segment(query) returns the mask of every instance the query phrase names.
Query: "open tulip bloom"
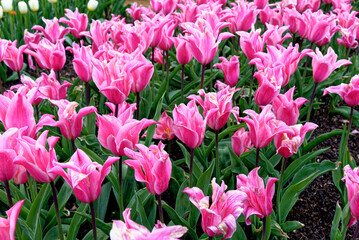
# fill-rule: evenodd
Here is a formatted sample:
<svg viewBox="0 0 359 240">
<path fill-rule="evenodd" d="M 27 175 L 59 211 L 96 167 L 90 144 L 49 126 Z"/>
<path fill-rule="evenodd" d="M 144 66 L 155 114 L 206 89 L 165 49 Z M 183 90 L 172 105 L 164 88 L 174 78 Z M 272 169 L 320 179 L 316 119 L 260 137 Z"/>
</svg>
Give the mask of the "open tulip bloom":
<svg viewBox="0 0 359 240">
<path fill-rule="evenodd" d="M 8 210 L 6 211 L 7 219 L 0 217 L 0 235 L 2 240 L 16 240 L 15 235 L 16 224 L 20 211 L 25 200 L 22 200 L 18 202 Z M 20 238 L 20 236 L 17 237 Z"/>
</svg>

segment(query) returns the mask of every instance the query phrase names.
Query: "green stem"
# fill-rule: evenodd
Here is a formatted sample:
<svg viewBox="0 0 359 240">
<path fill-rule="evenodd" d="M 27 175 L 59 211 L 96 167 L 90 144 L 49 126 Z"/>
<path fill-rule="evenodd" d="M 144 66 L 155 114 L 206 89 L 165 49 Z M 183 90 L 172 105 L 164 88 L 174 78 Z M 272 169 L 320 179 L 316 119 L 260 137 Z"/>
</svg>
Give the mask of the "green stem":
<svg viewBox="0 0 359 240">
<path fill-rule="evenodd" d="M 162 206 L 162 202 L 161 195 L 155 195 L 158 202 L 158 209 L 159 217 L 161 222 L 164 223 L 163 210 Z"/>
<path fill-rule="evenodd" d="M 64 240 L 64 235 L 63 233 L 61 220 L 60 215 L 58 201 L 57 196 L 56 189 L 55 185 L 53 181 L 50 182 L 50 183 L 52 191 L 54 202 L 55 209 L 58 225 L 60 240 Z"/>
<path fill-rule="evenodd" d="M 306 76 L 307 69 L 309 62 L 310 57 L 308 55 L 307 57 L 304 69 L 302 80 L 298 86 L 298 91 L 300 96 L 304 95 L 303 94 L 303 90 L 302 89 L 304 85 Z M 310 49 L 312 49 L 314 42 L 311 42 L 310 47 Z"/>
<path fill-rule="evenodd" d="M 85 86 L 86 96 L 86 106 L 89 106 L 90 100 L 90 91 L 89 82 L 85 82 Z"/>
<path fill-rule="evenodd" d="M 75 140 L 73 139 L 70 140 L 71 142 L 73 154 L 76 152 Z"/>
<path fill-rule="evenodd" d="M 259 160 L 260 148 L 256 148 L 256 158 L 255 167 L 258 167 L 259 163 Z"/>
<path fill-rule="evenodd" d="M 276 208 L 278 216 L 278 222 L 281 223 L 280 212 L 280 206 L 281 194 L 281 190 L 284 178 L 284 173 L 286 165 L 286 161 L 287 159 L 283 157 L 282 159 L 281 170 L 281 174 L 277 190 L 276 203 Z"/>
<path fill-rule="evenodd" d="M 122 216 L 123 210 L 124 212 L 123 196 L 123 191 L 122 174 L 122 156 L 119 156 L 120 158 L 118 162 L 119 162 L 119 171 L 118 169 L 119 177 L 119 198 L 120 204 L 119 208 L 121 216 Z"/>
<path fill-rule="evenodd" d="M 192 147 L 190 150 L 191 157 L 190 160 L 190 187 L 194 186 L 193 185 L 193 162 L 194 154 L 194 150 Z"/>
<path fill-rule="evenodd" d="M 262 239 L 265 240 L 266 234 L 266 229 L 267 221 L 267 217 L 264 217 L 263 220 L 263 226 L 262 235 Z"/>
<path fill-rule="evenodd" d="M 181 80 L 181 102 L 184 103 L 184 72 L 185 68 L 184 70 L 184 65 L 182 65 Z"/>
<path fill-rule="evenodd" d="M 12 200 L 10 188 L 8 180 L 5 180 L 4 183 L 5 188 L 8 200 L 9 205 L 10 209 L 13 205 L 13 201 Z"/>
<path fill-rule="evenodd" d="M 218 142 L 218 140 L 219 130 L 215 130 L 215 143 L 216 147 L 215 151 L 216 157 L 215 161 L 216 173 L 217 183 L 219 180 L 220 176 L 219 161 L 219 157 L 218 150 L 219 152 L 218 145 L 219 140 Z"/>
<path fill-rule="evenodd" d="M 59 71 L 55 71 L 57 80 L 58 80 L 61 85 L 62 83 L 60 76 L 60 69 Z"/>
<path fill-rule="evenodd" d="M 17 72 L 18 78 L 18 80 L 21 81 L 21 75 L 20 71 Z"/>
<path fill-rule="evenodd" d="M 203 89 L 204 83 L 205 68 L 205 65 L 202 65 L 202 69 L 201 80 L 201 89 Z"/>
<path fill-rule="evenodd" d="M 93 235 L 93 239 L 96 240 L 97 238 L 96 220 L 95 212 L 94 203 L 92 202 L 88 203 L 90 204 L 91 214 L 92 221 Z"/>
<path fill-rule="evenodd" d="M 319 83 L 315 82 L 313 90 L 311 97 L 310 102 L 308 109 L 307 115 L 306 122 L 309 122 L 312 109 L 312 106 L 315 95 L 316 87 L 317 89 L 318 84 Z"/>
<path fill-rule="evenodd" d="M 249 90 L 249 94 L 248 105 L 251 106 L 252 96 L 252 91 L 253 85 L 254 75 L 255 67 L 256 66 L 252 65 L 252 72 L 251 77 Z"/>
<path fill-rule="evenodd" d="M 140 114 L 140 92 L 136 92 L 136 118 L 137 120 L 141 119 L 138 117 L 140 117 L 139 112 Z"/>
</svg>

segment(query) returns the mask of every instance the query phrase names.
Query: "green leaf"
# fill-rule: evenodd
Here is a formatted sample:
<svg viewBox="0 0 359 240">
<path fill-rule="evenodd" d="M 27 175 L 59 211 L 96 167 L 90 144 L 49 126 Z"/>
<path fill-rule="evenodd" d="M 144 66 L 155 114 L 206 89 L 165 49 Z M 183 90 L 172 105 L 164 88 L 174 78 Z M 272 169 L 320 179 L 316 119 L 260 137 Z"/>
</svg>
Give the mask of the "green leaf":
<svg viewBox="0 0 359 240">
<path fill-rule="evenodd" d="M 247 239 L 246 235 L 243 229 L 239 223 L 238 222 L 237 220 L 236 224 L 237 228 L 232 237 L 232 239 L 244 240 L 248 240 Z"/>
<path fill-rule="evenodd" d="M 181 185 L 177 195 L 176 201 L 175 210 L 179 215 L 183 217 L 186 211 L 188 211 L 188 195 L 184 193 L 183 192 L 184 189 L 189 186 L 189 181 L 187 178 Z"/>
<path fill-rule="evenodd" d="M 207 195 L 208 189 L 211 183 L 212 175 L 214 169 L 215 163 L 213 160 L 210 166 L 199 178 L 196 186 L 202 190 L 205 196 Z"/>
<path fill-rule="evenodd" d="M 137 211 L 139 215 L 141 220 L 141 224 L 147 228 L 147 229 L 151 229 L 151 227 L 146 215 L 146 213 L 143 204 L 141 200 L 137 194 L 138 193 L 135 193 L 136 199 L 136 211 Z"/>
<path fill-rule="evenodd" d="M 44 238 L 42 239 L 45 240 L 50 240 L 59 239 L 59 231 L 58 226 L 53 226 L 46 234 Z M 69 225 L 65 224 L 62 224 L 62 228 L 64 233 L 67 233 L 69 230 Z"/>
<path fill-rule="evenodd" d="M 303 152 L 306 153 L 307 153 L 320 144 L 325 141 L 334 136 L 342 134 L 343 130 L 339 129 L 336 129 L 330 132 L 326 133 L 325 133 L 319 136 L 318 136 L 314 139 L 308 143 L 303 147 Z"/>
<path fill-rule="evenodd" d="M 110 223 L 106 223 L 98 218 L 96 218 L 96 228 L 97 228 L 104 232 L 105 234 L 109 235 L 110 230 L 111 232 L 112 224 Z M 75 212 L 79 215 L 85 218 L 90 222 L 92 222 L 92 218 L 91 215 L 84 212 Z"/>
<path fill-rule="evenodd" d="M 97 215 L 99 219 L 104 220 L 106 214 L 111 192 L 112 186 L 111 182 L 107 182 L 106 184 L 102 185 L 102 187 L 100 195 L 94 203 L 96 213 L 96 217 Z"/>
<path fill-rule="evenodd" d="M 282 228 L 286 233 L 294 231 L 303 227 L 304 227 L 304 224 L 303 224 L 298 221 L 288 221 L 282 224 L 281 225 Z"/>
<path fill-rule="evenodd" d="M 78 214 L 81 212 L 85 212 L 87 210 L 88 206 L 89 205 L 85 203 L 81 203 L 79 207 L 72 218 L 70 225 L 69 230 L 67 237 L 67 240 L 76 240 L 77 235 L 82 222 L 83 222 L 83 218 L 82 215 Z"/>
<path fill-rule="evenodd" d="M 350 115 L 351 108 L 347 106 L 340 106 L 342 107 L 337 107 L 337 108 L 331 111 L 330 110 L 330 114 L 337 114 L 341 115 L 347 119 L 349 119 Z M 359 127 L 359 112 L 355 110 L 353 112 L 353 124 L 357 127 Z"/>
<path fill-rule="evenodd" d="M 231 168 L 233 173 L 239 174 L 243 174 L 247 175 L 248 173 L 248 169 L 241 160 L 241 158 L 236 155 L 233 151 L 231 147 L 227 145 L 228 150 L 229 150 L 231 162 Z"/>
<path fill-rule="evenodd" d="M 146 134 L 145 145 L 149 147 L 152 141 L 153 136 L 155 132 L 155 130 L 157 126 L 157 124 L 152 124 L 154 125 L 149 126 Z M 155 115 L 153 119 L 156 121 L 158 121 L 160 119 L 161 115 L 162 106 L 164 95 L 164 93 L 161 98 L 159 100 L 156 108 Z"/>
<path fill-rule="evenodd" d="M 339 204 L 339 202 L 337 202 L 336 207 L 336 209 L 334 217 L 332 223 L 330 234 L 330 239 L 334 240 L 338 238 L 337 237 L 340 231 L 339 230 L 339 225 L 341 218 L 342 214 L 342 210 Z"/>
</svg>

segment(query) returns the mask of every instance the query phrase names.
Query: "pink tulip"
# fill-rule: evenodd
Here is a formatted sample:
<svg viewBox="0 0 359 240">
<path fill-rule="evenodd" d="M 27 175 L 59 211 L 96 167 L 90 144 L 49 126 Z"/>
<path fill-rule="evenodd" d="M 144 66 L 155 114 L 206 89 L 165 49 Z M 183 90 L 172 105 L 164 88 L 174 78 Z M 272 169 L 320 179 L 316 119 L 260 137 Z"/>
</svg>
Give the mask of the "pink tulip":
<svg viewBox="0 0 359 240">
<path fill-rule="evenodd" d="M 321 1 L 319 0 L 297 0 L 296 10 L 301 13 L 305 11 L 307 9 L 309 9 L 314 12 L 318 11 L 318 10 L 320 7 Z"/>
<path fill-rule="evenodd" d="M 253 147 L 251 141 L 250 137 L 250 133 L 244 130 L 244 128 L 240 128 L 240 129 L 235 132 L 235 133 L 231 138 L 232 144 L 232 148 L 234 152 L 237 156 L 241 156 L 243 153 L 248 151 Z"/>
<path fill-rule="evenodd" d="M 7 130 L 1 135 L 0 133 L 0 181 L 7 181 L 11 180 L 15 177 L 19 167 L 20 166 L 13 162 L 18 155 L 17 153 L 19 149 L 18 148 L 19 144 L 17 139 L 20 138 L 24 129 L 11 128 Z"/>
<path fill-rule="evenodd" d="M 245 200 L 245 195 L 243 192 L 236 190 L 232 190 L 225 192 L 227 187 L 223 181 L 220 187 L 216 182 L 214 177 L 212 180 L 212 203 L 210 207 L 209 197 L 204 195 L 201 189 L 196 187 L 190 188 L 186 188 L 182 191 L 190 196 L 190 200 L 200 211 L 202 215 L 202 219 L 201 224 L 203 230 L 207 235 L 211 237 L 218 236 L 223 234 L 223 239 L 227 239 L 231 238 L 233 234 L 236 230 L 236 221 L 238 217 L 242 214 L 243 210 L 243 203 Z"/>
<path fill-rule="evenodd" d="M 171 38 L 172 42 L 174 43 L 176 50 L 176 58 L 179 64 L 183 66 L 184 65 L 185 65 L 191 61 L 193 57 L 192 54 L 189 49 L 188 42 L 184 39 L 185 37 L 180 34 L 176 37 Z"/>
<path fill-rule="evenodd" d="M 92 41 L 92 47 L 93 53 L 96 53 L 101 45 L 105 44 L 109 39 L 110 38 L 109 29 L 111 28 L 112 24 L 106 21 L 102 23 L 98 20 L 93 20 L 90 26 L 90 31 L 81 33 L 81 36 L 85 36 L 90 38 Z"/>
<path fill-rule="evenodd" d="M 292 33 L 295 34 L 298 32 L 301 26 L 301 24 L 304 20 L 303 21 L 303 16 L 295 9 L 285 8 L 283 12 L 283 20 L 285 25 L 289 26 L 288 30 Z"/>
<path fill-rule="evenodd" d="M 154 48 L 158 46 L 162 38 L 162 30 L 165 25 L 171 21 L 171 18 L 168 16 L 163 17 L 161 14 L 157 14 L 156 16 L 152 18 L 152 19 L 146 16 L 142 16 L 144 17 L 144 22 L 149 23 L 153 29 L 153 38 L 151 39 L 150 46 L 152 48 Z"/>
<path fill-rule="evenodd" d="M 282 36 L 285 31 L 289 28 L 288 26 L 278 27 L 278 25 L 275 25 L 277 26 L 268 23 L 264 24 L 266 25 L 267 31 L 271 32 L 271 33 L 266 41 L 267 45 L 277 46 L 278 44 L 281 45 L 287 39 L 293 37 L 288 33 L 284 35 L 286 36 L 282 37 Z"/>
<path fill-rule="evenodd" d="M 19 165 L 17 170 L 16 172 L 13 181 L 14 179 L 15 184 L 19 185 L 22 184 L 24 184 L 29 181 L 28 180 L 26 168 L 20 165 Z"/>
<path fill-rule="evenodd" d="M 142 17 L 141 16 L 144 12 L 144 7 L 142 5 L 138 6 L 137 7 L 137 2 L 135 2 L 131 4 L 130 8 L 127 8 L 126 11 L 133 19 L 134 21 L 139 20 L 141 20 Z"/>
<path fill-rule="evenodd" d="M 274 143 L 277 150 L 277 153 L 285 158 L 288 158 L 297 153 L 298 148 L 301 146 L 305 138 L 306 133 L 315 129 L 319 126 L 313 123 L 307 122 L 304 126 L 301 124 L 294 125 L 289 127 L 294 131 L 294 134 L 288 133 L 283 133 L 275 135 L 274 139 Z"/>
<path fill-rule="evenodd" d="M 256 4 L 257 9 L 264 9 L 265 7 L 266 5 L 267 7 L 268 1 L 269 0 L 254 0 L 255 6 Z"/>
<path fill-rule="evenodd" d="M 157 48 L 155 48 L 154 55 L 154 59 L 158 64 L 163 65 L 165 62 L 164 58 L 163 60 L 163 55 L 161 50 Z"/>
<path fill-rule="evenodd" d="M 339 95 L 346 103 L 348 105 L 351 107 L 356 107 L 359 103 L 359 75 L 354 75 L 356 76 L 353 76 L 349 84 L 345 84 L 343 83 L 337 86 L 332 86 L 325 89 L 323 95 L 325 95 L 329 93 L 335 93 Z"/>
<path fill-rule="evenodd" d="M 155 133 L 153 137 L 155 139 L 168 140 L 168 141 L 174 138 L 175 136 L 175 134 L 173 130 L 173 122 L 172 118 L 167 115 L 165 110 L 165 112 L 163 112 L 157 124 L 157 129 L 156 127 Z"/>
<path fill-rule="evenodd" d="M 12 71 L 19 72 L 22 70 L 23 66 L 23 52 L 24 54 L 26 47 L 27 49 L 27 45 L 23 45 L 18 48 L 16 47 L 17 43 L 16 39 L 14 42 L 8 42 L 5 52 L 3 56 L 3 60 L 5 63 Z"/>
<path fill-rule="evenodd" d="M 81 38 L 81 32 L 82 32 L 86 31 L 88 23 L 88 17 L 85 13 L 80 14 L 77 7 L 73 13 L 70 9 L 65 9 L 64 11 L 66 12 L 65 15 L 68 18 L 62 17 L 60 18 L 59 22 L 62 23 L 67 24 L 69 27 L 71 33 L 74 37 L 78 39 Z"/>
<path fill-rule="evenodd" d="M 161 39 L 158 44 L 158 47 L 162 50 L 166 51 L 170 49 L 172 47 L 173 43 L 171 40 L 172 37 L 174 33 L 174 31 L 177 25 L 175 21 L 170 21 L 163 26 L 161 34 Z"/>
<path fill-rule="evenodd" d="M 347 48 L 351 48 L 353 49 L 357 47 L 358 45 L 358 41 L 356 41 L 356 32 L 358 32 L 359 26 L 359 21 L 357 24 L 353 25 L 348 28 L 341 28 L 340 31 L 342 35 L 342 36 L 341 40 L 339 37 L 337 40 L 339 45 L 342 45 Z"/>
<path fill-rule="evenodd" d="M 203 119 L 196 106 L 195 101 L 192 100 L 186 105 L 182 103 L 178 106 L 176 104 L 173 113 L 173 122 L 174 120 L 173 130 L 176 136 L 186 145 L 190 148 L 193 149 L 200 146 L 204 140 L 204 136 L 206 128 L 206 120 Z"/>
<path fill-rule="evenodd" d="M 169 181 L 171 176 L 172 166 L 171 161 L 168 153 L 164 151 L 165 145 L 161 142 L 157 145 L 152 145 L 148 148 L 141 144 L 136 144 L 136 147 L 139 151 L 139 153 L 127 148 L 124 149 L 125 155 L 131 159 L 123 162 L 134 170 L 135 172 L 135 179 L 140 182 L 145 182 L 147 188 L 150 193 L 154 195 L 160 195 L 168 189 Z"/>
<path fill-rule="evenodd" d="M 14 85 L 10 87 L 10 91 L 15 91 L 26 98 L 30 104 L 35 105 L 39 105 L 41 102 L 45 97 L 39 92 L 39 88 L 38 83 L 34 81 L 29 77 L 23 74 L 21 76 L 21 84 Z M 9 91 L 8 94 L 12 94 Z"/>
<path fill-rule="evenodd" d="M 93 58 L 92 48 L 89 46 L 81 46 L 81 48 L 78 44 L 74 43 L 73 42 L 73 47 L 68 47 L 65 49 L 73 53 L 74 57 L 73 62 L 74 69 L 76 73 L 80 79 L 81 80 L 85 82 L 89 82 L 92 78 L 92 71 L 93 67 L 91 62 L 92 56 Z"/>
<path fill-rule="evenodd" d="M 133 119 L 133 113 L 135 109 L 134 105 L 130 106 L 126 103 L 124 103 L 119 106 L 118 117 L 113 116 L 109 115 L 97 115 L 98 137 L 99 141 L 103 147 L 110 150 L 114 154 L 118 156 L 124 156 L 125 154 L 124 149 L 127 148 L 134 150 L 136 144 L 138 144 L 139 139 L 139 135 L 142 130 L 151 125 L 156 123 L 154 120 L 143 119 L 140 121 Z"/>
<path fill-rule="evenodd" d="M 159 13 L 162 9 L 162 1 L 160 0 L 150 0 L 150 4 L 153 11 L 157 13 Z"/>
<path fill-rule="evenodd" d="M 255 3 L 251 2 L 238 2 L 234 3 L 229 3 L 232 7 L 225 10 L 222 12 L 227 14 L 230 16 L 226 21 L 230 23 L 228 27 L 230 32 L 234 34 L 238 31 L 246 31 L 250 30 L 253 25 L 255 24 L 259 10 L 256 8 Z"/>
<path fill-rule="evenodd" d="M 269 36 L 272 32 L 271 31 L 267 31 L 261 36 L 260 37 L 261 29 L 254 30 L 252 27 L 252 31 L 250 33 L 242 31 L 237 32 L 237 33 L 240 37 L 240 45 L 242 50 L 249 60 L 251 60 L 255 57 L 255 53 L 259 52 L 263 52 L 264 46 Z"/>
<path fill-rule="evenodd" d="M 59 25 L 59 22 L 57 18 L 55 17 L 56 18 L 50 20 L 43 17 L 42 19 L 46 26 L 45 25 L 45 30 L 42 26 L 36 25 L 35 26 L 31 28 L 33 29 L 42 32 L 43 36 L 51 42 L 51 43 L 56 44 L 59 40 L 63 39 L 65 35 L 67 35 L 70 31 L 70 29 L 64 27 Z"/>
<path fill-rule="evenodd" d="M 123 213 L 123 217 L 125 222 L 118 220 L 114 220 L 110 234 L 110 239 L 134 239 L 138 240 L 157 239 L 165 239 L 174 240 L 179 239 L 187 232 L 187 228 L 177 225 L 167 227 L 167 226 L 159 221 L 155 226 L 151 232 L 145 227 L 131 220 L 131 216 L 130 213 L 131 209 L 127 208 Z"/>
<path fill-rule="evenodd" d="M 0 62 L 3 61 L 5 56 L 8 45 L 12 43 L 8 40 L 0 39 Z"/>
<path fill-rule="evenodd" d="M 258 81 L 259 82 L 259 86 L 255 94 L 255 101 L 257 105 L 264 106 L 271 103 L 273 99 L 277 97 L 279 93 L 284 79 L 283 80 L 282 66 L 278 66 L 274 68 L 267 68 L 263 70 L 265 71 L 260 70 L 260 71 L 255 73 L 254 76 Z"/>
<path fill-rule="evenodd" d="M 359 196 L 359 168 L 357 167 L 353 169 L 349 166 L 351 165 L 346 165 L 343 169 L 344 173 L 344 177 L 341 180 L 345 182 L 347 190 L 349 206 L 350 207 L 351 215 L 350 222 L 349 220 L 348 227 L 349 227 L 355 224 L 359 218 L 359 210 L 358 206 Z"/>
<path fill-rule="evenodd" d="M 145 58 L 142 54 L 138 54 L 136 58 L 137 66 L 134 66 L 132 70 L 131 69 L 131 74 L 133 78 L 133 82 L 131 87 L 131 91 L 137 93 L 138 93 L 145 89 L 152 77 L 154 71 L 154 67 L 152 63 Z"/>
<path fill-rule="evenodd" d="M 181 23 L 190 22 L 196 22 L 197 18 L 198 18 L 197 15 L 199 12 L 199 6 L 195 3 L 191 1 L 187 2 L 189 3 L 183 4 L 177 4 L 177 7 L 182 11 L 180 12 L 175 12 L 173 13 L 176 20 L 181 24 Z"/>
<path fill-rule="evenodd" d="M 244 206 L 243 212 L 246 219 L 246 224 L 250 225 L 252 221 L 248 218 L 253 214 L 260 218 L 266 217 L 270 215 L 272 211 L 272 199 L 274 195 L 275 191 L 275 182 L 279 179 L 270 177 L 269 176 L 266 187 L 265 189 L 263 179 L 259 177 L 258 172 L 260 168 L 258 167 L 252 170 L 247 176 L 243 174 L 237 175 L 237 189 L 245 193 L 247 197 L 243 202 Z"/>
<path fill-rule="evenodd" d="M 295 125 L 297 122 L 300 114 L 299 113 L 299 107 L 300 107 L 306 102 L 308 102 L 308 100 L 304 98 L 300 97 L 295 100 L 293 100 L 294 89 L 295 89 L 293 86 L 292 88 L 288 90 L 285 94 L 280 94 L 272 101 L 273 111 L 273 112 L 277 119 L 282 121 L 288 125 L 288 126 Z"/>
<path fill-rule="evenodd" d="M 274 26 L 279 26 L 279 27 L 283 26 L 283 12 L 281 8 L 276 4 L 274 8 L 272 8 L 268 5 L 263 9 L 260 12 L 260 19 L 263 25 L 264 25 L 267 23 Z"/>
<path fill-rule="evenodd" d="M 79 104 L 76 102 L 70 102 L 64 99 L 61 100 L 50 100 L 51 103 L 59 108 L 58 112 L 59 120 L 57 121 L 52 120 L 52 123 L 48 124 L 51 126 L 59 127 L 62 135 L 68 139 L 73 140 L 80 136 L 82 130 L 83 122 L 83 117 L 88 114 L 92 113 L 97 112 L 96 108 L 92 106 L 85 107 L 81 109 L 77 114 L 76 108 Z"/>
<path fill-rule="evenodd" d="M 60 71 L 63 67 L 65 63 L 66 59 L 65 49 L 63 45 L 64 39 L 59 40 L 56 44 L 52 44 L 49 40 L 45 39 L 42 39 L 36 47 L 36 48 L 35 52 L 26 48 L 25 53 L 29 54 L 35 58 L 39 66 L 44 69 L 51 69 L 55 71 Z"/>
<path fill-rule="evenodd" d="M 92 162 L 90 158 L 86 155 L 87 154 L 78 148 L 67 163 L 60 163 L 56 162 L 54 167 L 52 168 L 50 172 L 62 176 L 65 180 L 72 188 L 77 199 L 84 203 L 90 203 L 95 201 L 99 196 L 101 192 L 101 185 L 106 176 L 110 173 L 112 164 L 120 159 L 117 157 L 108 157 L 103 166 L 96 162 Z M 64 170 L 64 167 L 68 169 L 66 173 Z"/>
<path fill-rule="evenodd" d="M 239 56 L 232 56 L 228 62 L 227 59 L 223 57 L 219 57 L 219 59 L 223 62 L 214 64 L 213 66 L 218 68 L 222 70 L 224 74 L 224 78 L 226 83 L 227 84 L 231 87 L 235 87 L 238 81 L 239 76 L 240 68 L 238 57 Z"/>
<path fill-rule="evenodd" d="M 16 224 L 21 208 L 25 200 L 25 199 L 18 202 L 12 207 L 8 210 L 6 211 L 7 219 L 0 217 L 0 235 L 2 240 L 16 240 L 15 236 Z"/>
<path fill-rule="evenodd" d="M 343 28 L 350 28 L 351 26 L 355 26 L 358 20 L 357 21 L 356 15 L 359 13 L 356 11 L 351 11 L 351 12 L 343 10 L 344 9 L 336 9 L 333 11 L 337 14 L 338 24 L 339 26 Z M 357 32 L 358 34 L 358 31 Z"/>
<path fill-rule="evenodd" d="M 29 137 L 24 137 L 18 140 L 20 145 L 21 151 L 22 154 L 16 158 L 14 162 L 25 167 L 30 174 L 36 181 L 44 183 L 53 181 L 57 178 L 57 174 L 49 171 L 56 165 L 54 165 L 57 160 L 56 153 L 54 147 L 60 137 L 51 137 L 47 138 L 48 131 L 44 131 L 37 140 L 35 140 Z M 48 142 L 49 150 L 46 149 L 46 144 Z"/>
<path fill-rule="evenodd" d="M 44 74 L 46 73 L 41 73 L 42 77 L 41 75 L 36 81 L 36 83 L 38 83 L 39 88 L 39 92 L 43 97 L 48 99 L 51 100 L 57 100 L 66 99 L 67 93 L 67 88 L 73 84 L 66 81 L 64 81 L 61 85 L 60 83 L 56 78 L 56 76 L 53 70 L 51 70 L 49 75 Z"/>
<path fill-rule="evenodd" d="M 245 110 L 244 113 L 249 115 L 252 119 L 251 120 L 248 116 L 244 118 L 239 118 L 246 123 L 249 129 L 251 141 L 256 148 L 262 148 L 268 145 L 272 140 L 275 134 L 284 133 L 290 133 L 294 132 L 290 128 L 282 126 L 278 127 L 278 123 L 274 120 L 275 117 L 271 110 L 271 106 L 268 105 L 263 108 L 261 113 L 258 114 L 252 110 Z"/>
<path fill-rule="evenodd" d="M 207 123 L 210 128 L 214 130 L 219 130 L 224 127 L 227 123 L 229 116 L 231 113 L 238 117 L 239 111 L 239 107 L 232 107 L 232 99 L 234 94 L 237 90 L 232 89 L 228 87 L 216 93 L 214 92 L 208 93 L 206 94 L 203 89 L 198 91 L 199 96 L 195 95 L 192 95 L 187 98 L 193 100 L 201 106 L 203 110 L 203 114 L 207 120 Z M 202 96 L 204 99 L 203 101 Z"/>
<path fill-rule="evenodd" d="M 13 127 L 17 128 L 21 128 L 26 127 L 23 133 L 24 136 L 28 136 L 32 138 L 36 138 L 36 133 L 45 125 L 49 125 L 52 121 L 53 116 L 46 114 L 42 116 L 37 124 L 36 124 L 34 116 L 34 111 L 32 106 L 30 102 L 23 96 L 19 94 L 15 94 L 17 95 L 13 95 L 11 99 L 3 95 L 0 95 L 0 120 L 3 124 L 5 129 L 6 130 Z"/>
<path fill-rule="evenodd" d="M 327 54 L 323 56 L 323 55 L 319 49 L 320 48 L 316 48 L 316 53 L 312 52 L 307 55 L 313 58 L 312 59 L 313 75 L 313 80 L 318 83 L 325 81 L 335 69 L 345 65 L 351 64 L 351 62 L 345 59 L 344 59 L 337 61 L 337 55 L 331 47 L 329 47 L 327 51 Z"/>
<path fill-rule="evenodd" d="M 33 47 L 37 45 L 40 42 L 41 38 L 41 34 L 36 31 L 35 33 L 31 33 L 26 29 L 25 28 L 24 35 L 24 41 L 27 46 L 32 50 L 34 50 Z"/>
</svg>

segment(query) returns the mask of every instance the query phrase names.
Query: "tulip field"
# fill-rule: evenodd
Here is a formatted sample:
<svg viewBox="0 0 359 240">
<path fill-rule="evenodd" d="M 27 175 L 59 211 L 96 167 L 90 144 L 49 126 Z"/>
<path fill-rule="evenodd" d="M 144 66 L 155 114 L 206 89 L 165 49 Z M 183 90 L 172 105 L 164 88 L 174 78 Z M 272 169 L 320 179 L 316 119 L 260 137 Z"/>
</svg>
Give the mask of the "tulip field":
<svg viewBox="0 0 359 240">
<path fill-rule="evenodd" d="M 341 240 L 359 237 L 359 95 L 359 2 L 347 0 L 253 0 L 150 0 L 147 7 L 136 3 L 125 5 L 124 1 L 106 0 L 0 0 L 0 141 L 0 240 L 109 239 L 115 240 L 232 239 L 326 239 Z"/>
</svg>

